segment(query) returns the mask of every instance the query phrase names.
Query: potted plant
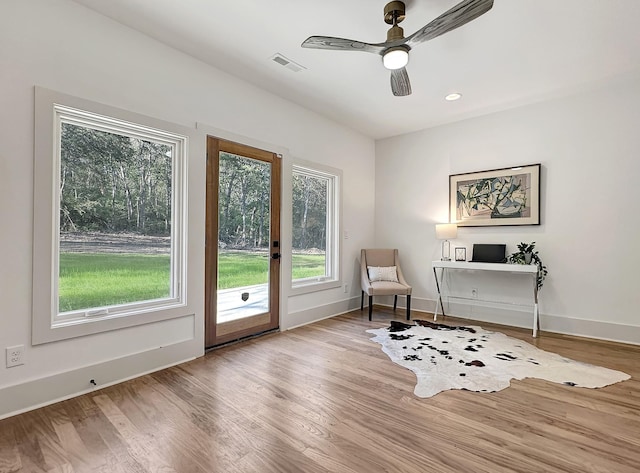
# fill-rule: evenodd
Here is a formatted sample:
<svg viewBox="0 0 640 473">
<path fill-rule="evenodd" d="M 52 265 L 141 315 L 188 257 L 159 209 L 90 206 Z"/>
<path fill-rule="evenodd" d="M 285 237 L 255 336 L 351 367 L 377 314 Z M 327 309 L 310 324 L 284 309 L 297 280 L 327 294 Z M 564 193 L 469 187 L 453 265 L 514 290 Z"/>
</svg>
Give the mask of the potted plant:
<svg viewBox="0 0 640 473">
<path fill-rule="evenodd" d="M 538 268 L 537 279 L 537 286 L 539 290 L 543 286 L 543 282 L 548 273 L 547 268 L 543 263 L 538 253 L 535 249 L 535 241 L 529 244 L 522 242 L 517 245 L 518 251 L 512 254 L 508 258 L 508 262 L 515 264 L 536 264 Z"/>
</svg>

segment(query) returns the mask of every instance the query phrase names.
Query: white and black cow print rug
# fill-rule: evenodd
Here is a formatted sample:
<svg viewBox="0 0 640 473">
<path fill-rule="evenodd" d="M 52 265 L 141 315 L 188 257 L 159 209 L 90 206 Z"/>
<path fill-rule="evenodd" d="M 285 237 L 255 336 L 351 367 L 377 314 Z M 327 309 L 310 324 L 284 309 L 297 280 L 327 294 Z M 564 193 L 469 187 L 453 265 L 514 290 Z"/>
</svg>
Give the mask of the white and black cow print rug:
<svg viewBox="0 0 640 473">
<path fill-rule="evenodd" d="M 416 396 L 426 398 L 449 389 L 461 389 L 478 392 L 494 392 L 509 387 L 511 379 L 538 378 L 570 386 L 594 388 L 605 386 L 629 379 L 629 375 L 622 372 L 575 361 L 550 352 L 543 351 L 527 343 L 498 332 L 491 332 L 475 326 L 449 326 L 415 319 L 416 326 L 394 321 L 389 328 L 371 329 L 366 332 L 376 335 L 371 340 L 382 345 L 382 350 L 396 363 L 413 371 L 418 378 L 414 392 Z"/>
</svg>

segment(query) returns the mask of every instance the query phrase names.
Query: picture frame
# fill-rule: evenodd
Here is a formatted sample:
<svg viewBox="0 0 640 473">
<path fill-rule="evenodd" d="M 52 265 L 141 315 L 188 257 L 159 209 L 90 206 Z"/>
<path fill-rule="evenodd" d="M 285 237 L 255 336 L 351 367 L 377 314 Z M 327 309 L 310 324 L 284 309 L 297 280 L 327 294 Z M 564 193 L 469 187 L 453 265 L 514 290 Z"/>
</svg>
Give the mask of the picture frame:
<svg viewBox="0 0 640 473">
<path fill-rule="evenodd" d="M 455 261 L 460 261 L 462 262 L 466 261 L 466 247 L 456 247 L 455 250 Z"/>
<path fill-rule="evenodd" d="M 469 227 L 494 226 L 540 225 L 540 176 L 541 164 L 533 164 L 520 166 L 459 174 L 449 175 L 449 192 L 450 222 Z"/>
</svg>

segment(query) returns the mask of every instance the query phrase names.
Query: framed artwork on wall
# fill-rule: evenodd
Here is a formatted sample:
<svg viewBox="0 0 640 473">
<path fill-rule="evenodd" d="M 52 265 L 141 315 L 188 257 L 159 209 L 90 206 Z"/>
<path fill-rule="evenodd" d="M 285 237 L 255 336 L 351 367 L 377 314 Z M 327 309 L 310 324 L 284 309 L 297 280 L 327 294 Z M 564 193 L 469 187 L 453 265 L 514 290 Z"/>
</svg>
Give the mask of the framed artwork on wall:
<svg viewBox="0 0 640 473">
<path fill-rule="evenodd" d="M 449 189 L 450 221 L 460 226 L 498 226 L 521 225 L 540 225 L 540 164 L 529 165 L 461 174 L 450 175 Z"/>
</svg>

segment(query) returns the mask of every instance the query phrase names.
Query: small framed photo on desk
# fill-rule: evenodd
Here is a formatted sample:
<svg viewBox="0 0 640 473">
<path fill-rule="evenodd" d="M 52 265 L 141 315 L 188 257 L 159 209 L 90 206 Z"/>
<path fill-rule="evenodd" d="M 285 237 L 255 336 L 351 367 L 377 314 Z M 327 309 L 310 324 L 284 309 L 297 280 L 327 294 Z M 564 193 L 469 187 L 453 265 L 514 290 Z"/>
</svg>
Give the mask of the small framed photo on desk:
<svg viewBox="0 0 640 473">
<path fill-rule="evenodd" d="M 455 250 L 455 261 L 466 261 L 466 247 L 456 247 Z"/>
</svg>

